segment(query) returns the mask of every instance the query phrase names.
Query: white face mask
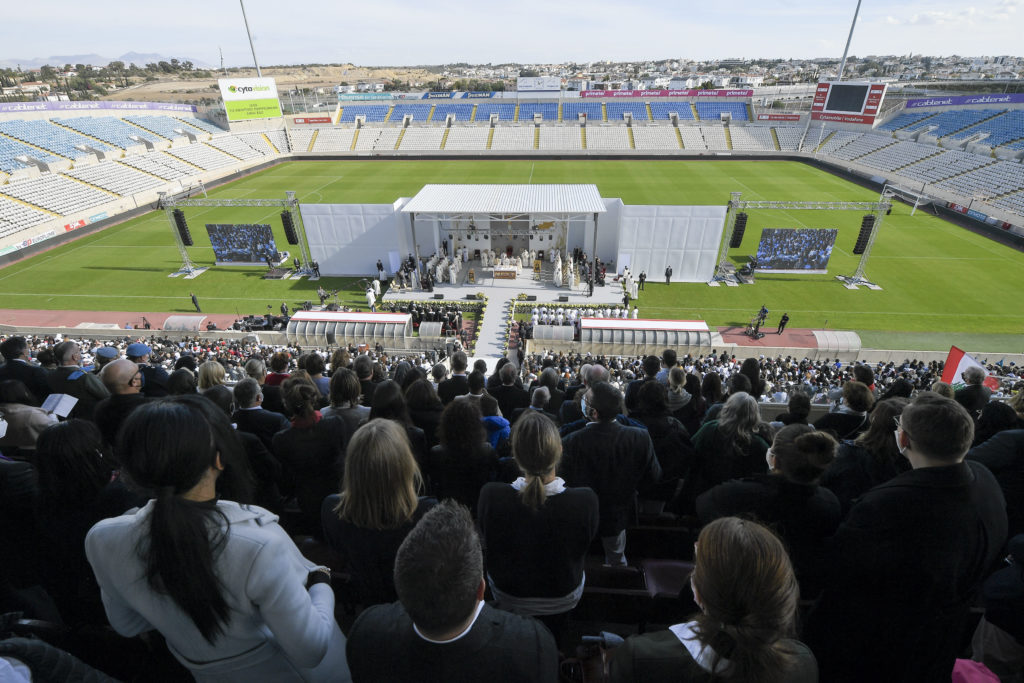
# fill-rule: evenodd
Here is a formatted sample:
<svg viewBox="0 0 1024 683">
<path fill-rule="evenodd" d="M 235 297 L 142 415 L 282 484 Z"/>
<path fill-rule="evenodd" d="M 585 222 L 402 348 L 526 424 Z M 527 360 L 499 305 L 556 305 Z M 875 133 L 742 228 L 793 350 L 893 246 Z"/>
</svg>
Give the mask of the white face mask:
<svg viewBox="0 0 1024 683">
<path fill-rule="evenodd" d="M 774 471 L 775 467 L 773 462 L 774 460 L 774 456 L 771 448 L 769 448 L 766 452 L 765 458 L 769 471 Z"/>
<path fill-rule="evenodd" d="M 903 446 L 900 441 L 900 429 L 896 429 L 894 432 L 896 440 L 897 447 L 901 455 L 905 455 L 907 448 Z"/>
<path fill-rule="evenodd" d="M 581 397 L 581 403 L 580 405 L 582 413 L 584 417 L 589 419 L 587 413 L 587 405 L 585 397 Z"/>
</svg>

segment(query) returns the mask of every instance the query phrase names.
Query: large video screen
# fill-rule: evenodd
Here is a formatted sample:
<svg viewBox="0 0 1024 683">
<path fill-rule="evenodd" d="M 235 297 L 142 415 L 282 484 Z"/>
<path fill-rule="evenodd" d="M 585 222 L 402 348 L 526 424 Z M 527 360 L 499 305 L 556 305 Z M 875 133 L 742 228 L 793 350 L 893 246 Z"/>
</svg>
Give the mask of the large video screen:
<svg viewBox="0 0 1024 683">
<path fill-rule="evenodd" d="M 266 263 L 268 257 L 277 263 L 279 257 L 270 224 L 205 224 L 215 256 L 217 264 L 251 264 Z"/>
<path fill-rule="evenodd" d="M 869 85 L 856 85 L 832 84 L 825 107 L 825 111 L 856 113 L 862 113 L 868 92 Z"/>
<path fill-rule="evenodd" d="M 762 232 L 757 252 L 757 270 L 763 272 L 825 273 L 838 231 L 834 229 L 820 229 L 766 228 Z"/>
</svg>

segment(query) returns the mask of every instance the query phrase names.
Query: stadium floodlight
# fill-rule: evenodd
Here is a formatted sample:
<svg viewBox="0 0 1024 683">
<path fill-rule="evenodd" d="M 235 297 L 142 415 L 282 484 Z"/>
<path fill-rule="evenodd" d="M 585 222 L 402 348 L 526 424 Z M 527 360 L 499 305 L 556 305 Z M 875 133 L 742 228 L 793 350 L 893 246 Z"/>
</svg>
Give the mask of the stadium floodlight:
<svg viewBox="0 0 1024 683">
<path fill-rule="evenodd" d="M 251 34 L 244 5 L 244 0 L 240 0 L 240 2 L 244 23 L 254 61 L 255 66 L 257 73 L 257 77 L 262 78 L 261 70 L 257 59 Z"/>
<path fill-rule="evenodd" d="M 859 9 L 861 4 L 861 0 L 857 0 L 854 16 L 851 25 L 838 74 L 836 81 L 841 81 L 843 76 L 848 53 L 857 19 L 859 13 Z"/>
</svg>

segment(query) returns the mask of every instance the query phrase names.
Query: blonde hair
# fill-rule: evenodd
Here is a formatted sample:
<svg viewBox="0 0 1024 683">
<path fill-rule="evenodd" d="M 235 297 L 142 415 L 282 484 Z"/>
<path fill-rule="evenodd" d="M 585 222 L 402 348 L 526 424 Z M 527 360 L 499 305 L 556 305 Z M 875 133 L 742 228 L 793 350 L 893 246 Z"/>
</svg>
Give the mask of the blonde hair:
<svg viewBox="0 0 1024 683">
<path fill-rule="evenodd" d="M 418 492 L 422 483 L 421 474 L 412 453 L 406 430 L 392 420 L 374 419 L 359 428 L 349 442 L 345 459 L 344 478 L 339 503 L 334 510 L 340 518 L 359 527 L 376 530 L 395 529 L 411 521 L 418 506 Z"/>
<path fill-rule="evenodd" d="M 198 373 L 198 388 L 201 390 L 225 384 L 226 373 L 223 365 L 219 361 L 211 360 L 203 363 L 199 366 Z"/>
<path fill-rule="evenodd" d="M 519 493 L 523 504 L 532 509 L 539 509 L 546 502 L 546 493 L 542 478 L 558 466 L 562 453 L 562 445 L 557 428 L 552 420 L 535 410 L 527 410 L 522 414 L 513 427 L 511 437 L 511 446 L 514 459 L 523 473 L 527 483 Z"/>
</svg>

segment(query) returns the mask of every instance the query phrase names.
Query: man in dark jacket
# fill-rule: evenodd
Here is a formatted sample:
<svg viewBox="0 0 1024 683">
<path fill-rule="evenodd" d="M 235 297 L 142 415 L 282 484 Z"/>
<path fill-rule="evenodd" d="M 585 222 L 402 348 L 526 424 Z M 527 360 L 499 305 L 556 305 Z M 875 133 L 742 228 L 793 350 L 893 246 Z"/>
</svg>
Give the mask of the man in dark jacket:
<svg viewBox="0 0 1024 683">
<path fill-rule="evenodd" d="M 345 648 L 353 681 L 532 681 L 554 683 L 558 677 L 558 651 L 551 633 L 537 620 L 504 612 L 484 603 L 483 557 L 475 526 L 467 508 L 448 500 L 428 512 L 409 533 L 396 554 L 394 576 L 399 602 L 373 606 L 364 611 L 353 625 Z"/>
<path fill-rule="evenodd" d="M 285 416 L 279 413 L 262 408 L 263 397 L 259 382 L 252 378 L 245 378 L 237 383 L 233 390 L 233 397 L 236 408 L 231 418 L 239 431 L 248 432 L 258 437 L 268 450 L 272 448 L 274 434 L 289 427 L 289 422 Z"/>
<path fill-rule="evenodd" d="M 988 402 L 992 393 L 988 387 L 984 386 L 985 372 L 981 367 L 971 366 L 962 373 L 962 377 L 966 384 L 964 388 L 957 390 L 953 398 L 964 407 L 976 422 L 980 412 Z"/>
<path fill-rule="evenodd" d="M 973 437 L 973 423 L 967 411 L 953 400 L 925 393 L 904 409 L 896 431 L 897 444 L 914 468 L 869 491 L 855 504 L 834 537 L 826 557 L 823 594 L 803 633 L 819 662 L 823 681 L 936 681 L 950 678 L 968 612 L 969 600 L 997 558 L 1006 539 L 1007 523 L 1004 498 L 992 473 L 980 463 L 963 461 Z"/>
<path fill-rule="evenodd" d="M 442 401 L 445 405 L 449 404 L 455 397 L 469 393 L 468 379 L 466 373 L 468 365 L 468 359 L 465 352 L 459 351 L 452 355 L 451 362 L 452 376 L 439 384 L 438 389 L 438 394 Z"/>
<path fill-rule="evenodd" d="M 51 392 L 47 379 L 48 373 L 45 369 L 31 363 L 31 355 L 29 346 L 25 337 L 15 336 L 7 339 L 0 346 L 0 354 L 4 359 L 4 364 L 0 369 L 0 381 L 9 380 L 20 380 L 24 384 L 40 405 Z"/>
<path fill-rule="evenodd" d="M 93 420 L 95 407 L 101 400 L 109 396 L 109 392 L 97 376 L 87 372 L 81 367 L 82 355 L 78 342 L 66 341 L 57 345 L 54 349 L 54 354 L 59 365 L 57 369 L 49 373 L 48 378 L 49 387 L 52 393 L 70 395 L 78 400 L 67 417 Z"/>
<path fill-rule="evenodd" d="M 111 447 L 115 445 L 118 432 L 122 424 L 134 410 L 149 400 L 140 393 L 142 385 L 142 376 L 139 366 L 135 363 L 126 359 L 118 359 L 105 365 L 99 377 L 111 395 L 97 403 L 95 411 L 95 421 L 106 443 Z"/>
<path fill-rule="evenodd" d="M 655 456 L 653 444 L 645 429 L 621 425 L 616 419 L 622 408 L 622 396 L 616 387 L 607 382 L 599 382 L 589 386 L 583 398 L 582 412 L 590 422 L 583 428 L 563 437 L 563 456 L 560 467 L 561 475 L 568 486 L 588 486 L 598 494 L 600 514 L 599 532 L 605 552 L 605 563 L 611 565 L 625 565 L 626 530 L 637 492 L 652 487 L 661 477 L 661 468 Z"/>
<path fill-rule="evenodd" d="M 1000 486 L 1006 500 L 1008 523 L 1008 534 L 1011 538 L 1019 534 L 1024 534 L 1024 429 L 1001 431 L 981 444 L 971 449 L 966 459 L 982 463 L 992 472 Z M 1024 563 L 1024 555 L 1019 560 Z"/>
<path fill-rule="evenodd" d="M 501 384 L 489 392 L 498 401 L 500 414 L 511 420 L 516 411 L 528 407 L 530 403 L 530 395 L 525 389 L 516 386 L 515 382 L 517 378 L 517 367 L 511 363 L 506 363 L 499 372 Z"/>
</svg>

